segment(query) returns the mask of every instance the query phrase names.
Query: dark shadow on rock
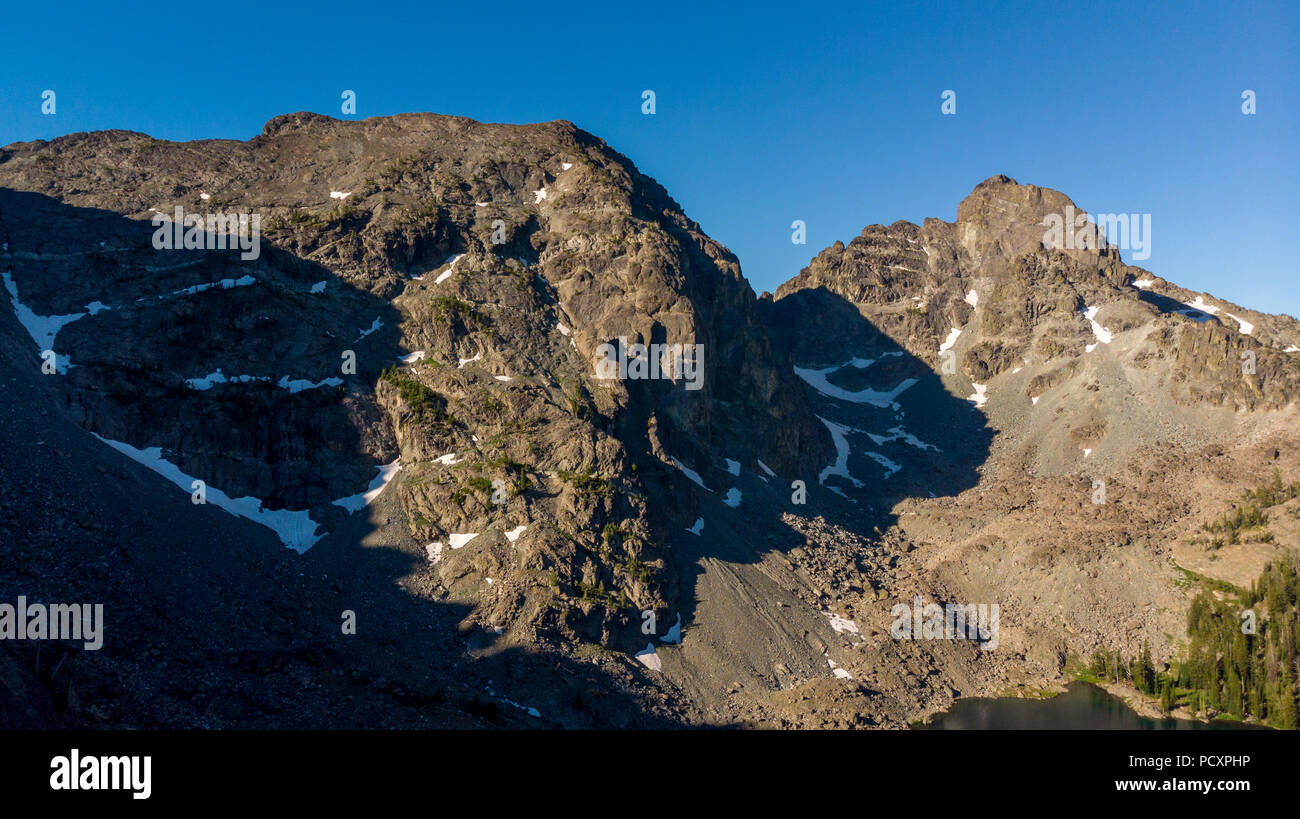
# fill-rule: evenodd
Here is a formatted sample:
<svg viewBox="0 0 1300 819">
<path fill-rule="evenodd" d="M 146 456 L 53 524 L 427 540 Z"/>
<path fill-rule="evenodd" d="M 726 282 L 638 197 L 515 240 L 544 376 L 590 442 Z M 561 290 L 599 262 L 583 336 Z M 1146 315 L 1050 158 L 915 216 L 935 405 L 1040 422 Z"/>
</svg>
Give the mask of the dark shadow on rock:
<svg viewBox="0 0 1300 819">
<path fill-rule="evenodd" d="M 112 307 L 63 326 L 53 346 L 73 361 L 65 376 L 42 375 L 37 346 L 7 303 L 0 307 L 0 595 L 0 600 L 104 604 L 104 647 L 88 652 L 71 643 L 25 642 L 0 655 L 0 702 L 31 701 L 30 709 L 0 708 L 1 727 L 428 728 L 535 727 L 670 727 L 678 723 L 646 714 L 628 676 L 540 649 L 497 646 L 498 636 L 462 626 L 470 606 L 429 600 L 405 586 L 424 557 L 386 545 L 363 545 L 391 510 L 381 501 L 351 517 L 328 500 L 364 490 L 377 465 L 339 403 L 370 394 L 381 370 L 399 356 L 398 314 L 391 304 L 347 285 L 321 266 L 268 247 L 255 264 L 194 250 L 173 261 L 149 245 L 153 226 L 102 210 L 68 206 L 46 196 L 0 189 L 0 233 L 7 246 L 0 269 L 12 269 L 22 302 L 42 316 L 83 312 L 95 300 Z M 193 504 L 186 490 L 92 438 L 90 430 L 139 448 L 161 446 L 181 467 L 235 497 L 247 494 L 310 507 L 331 535 L 301 556 L 285 548 L 271 530 L 208 505 Z M 319 380 L 337 373 L 342 348 L 357 351 L 357 373 L 342 387 L 291 392 L 271 383 L 215 385 L 237 397 L 222 402 L 181 382 L 215 371 Z M 259 282 L 160 300 L 157 295 L 231 277 L 237 271 Z M 288 361 L 305 371 L 280 373 Z"/>
<path fill-rule="evenodd" d="M 867 531 L 893 523 L 886 510 L 905 498 L 951 496 L 976 485 L 994 435 L 984 416 L 971 401 L 952 395 L 931 366 L 907 352 L 860 314 L 852 303 L 823 289 L 798 291 L 766 306 L 775 348 L 785 353 L 787 366 L 796 369 L 811 405 L 821 418 L 851 430 L 846 436 L 851 449 L 847 471 L 865 486 L 855 487 L 852 480 L 831 473 L 817 482 L 825 488 L 837 484 L 860 505 L 870 506 Z"/>
<path fill-rule="evenodd" d="M 1138 299 L 1154 306 L 1163 313 L 1169 314 L 1174 313 L 1180 314 L 1199 322 L 1208 320 L 1215 317 L 1214 316 L 1173 298 L 1145 290 L 1138 290 Z"/>
<path fill-rule="evenodd" d="M 768 476 L 751 467 L 764 442 L 755 439 L 747 449 L 685 464 L 701 474 L 708 490 L 700 490 L 682 473 L 654 480 L 644 467 L 642 473 L 660 497 L 676 499 L 680 507 L 670 512 L 682 522 L 677 530 L 666 532 L 678 573 L 684 628 L 691 628 L 700 602 L 696 588 L 708 558 L 739 564 L 757 563 L 771 550 L 786 552 L 805 543 L 805 537 L 781 519 L 784 512 L 816 517 L 873 540 L 897 521 L 895 506 L 908 499 L 953 496 L 978 484 L 980 467 L 987 459 L 994 433 L 972 402 L 949 393 L 938 374 L 879 330 L 848 301 L 824 289 L 797 291 L 776 302 L 759 302 L 779 365 L 794 371 L 812 409 L 837 445 L 833 462 L 817 456 L 804 458 L 799 473 Z M 794 480 L 804 481 L 808 502 L 800 507 L 792 501 Z M 697 516 L 705 521 L 700 536 L 684 531 Z M 725 502 L 730 488 L 741 491 L 738 506 Z M 723 457 L 745 464 L 736 476 Z M 867 561 L 882 555 L 863 555 Z"/>
</svg>

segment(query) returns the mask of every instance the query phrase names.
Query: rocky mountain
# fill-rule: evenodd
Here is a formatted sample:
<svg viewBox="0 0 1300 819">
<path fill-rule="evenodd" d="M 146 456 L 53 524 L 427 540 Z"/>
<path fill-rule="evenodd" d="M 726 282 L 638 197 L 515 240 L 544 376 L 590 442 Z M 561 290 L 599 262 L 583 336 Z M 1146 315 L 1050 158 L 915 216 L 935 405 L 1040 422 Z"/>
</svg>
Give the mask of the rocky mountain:
<svg viewBox="0 0 1300 819">
<path fill-rule="evenodd" d="M 106 601 L 110 639 L 102 653 L 59 650 L 58 669 L 33 646 L 4 647 L 0 716 L 11 724 L 246 726 L 419 726 L 904 725 L 964 697 L 1059 683 L 1068 656 L 1145 644 L 1172 658 L 1187 598 L 1174 563 L 1212 577 L 1246 574 L 1285 543 L 1209 552 L 1186 535 L 1222 510 L 1210 502 L 1276 465 L 1292 470 L 1300 324 L 1185 291 L 1122 260 L 1114 249 L 1047 247 L 1042 219 L 1073 204 L 1061 194 L 995 176 L 976 187 L 951 222 L 874 226 L 821 252 L 774 296 L 755 297 L 734 255 L 705 235 L 660 186 L 600 140 L 565 122 L 515 127 L 426 114 L 348 121 L 298 113 L 272 119 L 255 139 L 171 143 L 124 131 L 84 134 L 0 148 L 0 229 L 9 311 L 0 310 L 3 440 L 0 595 Z M 893 639 L 893 606 L 923 599 L 1001 604 L 1001 645 Z M 606 377 L 611 350 L 631 377 Z"/>
<path fill-rule="evenodd" d="M 1176 657 L 1185 621 L 1188 574 L 1249 587 L 1266 565 L 1298 546 L 1293 537 L 1208 549 L 1199 529 L 1224 513 L 1224 501 L 1268 478 L 1274 469 L 1294 476 L 1300 325 L 1293 317 L 1262 314 L 1205 294 L 1193 294 L 1122 260 L 1112 247 L 1063 249 L 1046 242 L 1045 217 L 1076 206 L 1062 194 L 997 176 L 980 183 L 958 208 L 956 221 L 867 227 L 854 241 L 829 247 L 762 303 L 775 336 L 844 457 L 823 476 L 828 487 L 855 499 L 885 496 L 872 530 L 907 552 L 908 583 L 937 585 L 941 599 L 1001 601 L 1003 650 L 1019 655 L 1009 678 L 1059 673 L 1068 659 L 1102 648 L 1135 657 L 1138 645 L 1149 644 L 1165 662 Z"/>
</svg>

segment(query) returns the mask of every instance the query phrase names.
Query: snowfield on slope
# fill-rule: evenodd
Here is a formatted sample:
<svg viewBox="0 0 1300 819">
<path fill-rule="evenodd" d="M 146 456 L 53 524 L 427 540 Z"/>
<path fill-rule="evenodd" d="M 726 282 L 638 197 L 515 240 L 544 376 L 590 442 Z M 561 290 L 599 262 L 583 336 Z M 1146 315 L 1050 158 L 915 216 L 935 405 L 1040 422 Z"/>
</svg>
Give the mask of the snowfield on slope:
<svg viewBox="0 0 1300 819">
<path fill-rule="evenodd" d="M 793 366 L 794 373 L 822 395 L 854 403 L 863 403 L 882 408 L 891 406 L 903 392 L 918 383 L 917 378 L 906 378 L 894 388 L 886 392 L 874 390 L 869 388 L 857 391 L 849 391 L 830 383 L 827 378 L 828 375 L 854 363 L 854 361 L 841 365 L 818 369 L 810 369 Z"/>
<path fill-rule="evenodd" d="M 308 511 L 272 510 L 264 508 L 262 500 L 250 496 L 231 498 L 221 490 L 207 485 L 204 496 L 207 502 L 233 515 L 244 518 L 274 531 L 285 546 L 302 554 L 325 534 L 316 534 L 319 527 L 311 518 Z M 163 458 L 161 447 L 135 448 L 128 444 L 104 438 L 92 432 L 95 438 L 165 478 L 188 493 L 195 491 L 196 478 L 184 473 L 175 465 Z"/>
</svg>

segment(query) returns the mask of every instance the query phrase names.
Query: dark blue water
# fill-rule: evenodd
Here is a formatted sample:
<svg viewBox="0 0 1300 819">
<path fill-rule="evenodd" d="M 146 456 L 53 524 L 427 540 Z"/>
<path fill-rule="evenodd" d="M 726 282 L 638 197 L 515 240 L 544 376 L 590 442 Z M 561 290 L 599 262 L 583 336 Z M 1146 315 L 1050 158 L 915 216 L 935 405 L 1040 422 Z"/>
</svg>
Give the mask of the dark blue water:
<svg viewBox="0 0 1300 819">
<path fill-rule="evenodd" d="M 1168 719 L 1155 720 L 1140 716 L 1121 700 L 1092 684 L 1076 682 L 1070 684 L 1064 693 L 1045 700 L 1010 698 L 980 699 L 959 699 L 947 713 L 936 715 L 929 724 L 915 726 L 924 730 L 1167 730 L 1248 729 L 1252 727 L 1233 722 L 1212 722 L 1208 724 L 1196 721 Z"/>
</svg>

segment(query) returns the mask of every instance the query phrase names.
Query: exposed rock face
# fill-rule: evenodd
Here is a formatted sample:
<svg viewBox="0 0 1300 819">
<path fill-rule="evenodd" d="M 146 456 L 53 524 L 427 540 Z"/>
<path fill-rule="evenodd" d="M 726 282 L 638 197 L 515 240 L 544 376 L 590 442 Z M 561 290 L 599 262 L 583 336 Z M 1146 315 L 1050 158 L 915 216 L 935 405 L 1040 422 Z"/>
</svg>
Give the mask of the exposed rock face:
<svg viewBox="0 0 1300 819">
<path fill-rule="evenodd" d="M 1095 350 L 1108 351 L 1115 336 L 1124 336 L 1126 357 L 1143 369 L 1165 359 L 1171 371 L 1163 389 L 1179 401 L 1226 405 L 1237 409 L 1284 408 L 1300 391 L 1295 356 L 1285 350 L 1300 345 L 1300 323 L 1288 316 L 1266 316 L 1214 298 L 1207 302 L 1121 261 L 1117 250 L 1096 239 L 1091 246 L 1048 247 L 1046 218 L 1082 210 L 1061 193 L 996 176 L 984 181 L 959 205 L 956 224 L 928 218 L 921 228 L 902 221 L 888 227 L 870 226 L 847 246 L 838 242 L 820 253 L 800 274 L 777 289 L 777 301 L 804 290 L 824 290 L 844 298 L 893 341 L 942 374 L 941 350 L 952 349 L 966 378 L 979 384 L 1018 367 L 1032 372 L 1028 379 L 1055 372 Z M 1254 372 L 1243 372 L 1243 362 L 1252 359 Z"/>
<path fill-rule="evenodd" d="M 72 709 L 59 719 L 96 724 L 241 724 L 232 701 L 270 702 L 247 673 L 382 675 L 374 719 L 399 724 L 481 724 L 481 695 L 513 706 L 527 695 L 556 724 L 903 725 L 964 695 L 1059 679 L 1062 657 L 1101 645 L 1166 644 L 1181 602 L 1169 583 L 1164 528 L 1190 527 L 1195 505 L 1176 496 L 1180 473 L 1226 447 L 1236 465 L 1287 427 L 1300 381 L 1297 322 L 1200 300 L 1123 262 L 1112 248 L 1044 248 L 1042 218 L 1073 205 L 1062 194 L 994 176 L 960 204 L 957 221 L 870 227 L 846 246 L 836 242 L 771 298 L 756 300 L 736 261 L 627 159 L 567 122 L 513 127 L 424 114 L 344 122 L 305 113 L 274 118 L 254 140 L 168 143 L 124 131 L 83 134 L 0 149 L 0 228 L 11 313 L 0 309 L 0 344 L 17 371 L 3 409 L 20 423 L 0 474 L 22 474 L 22 458 L 41 458 L 43 480 L 23 480 L 4 539 L 39 542 L 0 583 L 5 594 L 25 577 L 71 577 L 87 553 L 110 555 L 88 591 L 137 604 L 121 579 L 157 573 L 168 597 L 202 586 L 185 611 L 199 619 L 232 593 L 238 657 L 167 708 L 145 705 L 165 678 L 146 679 L 131 707 L 110 714 Z M 890 609 L 913 598 L 1003 601 L 1006 651 L 892 640 Z M 176 211 L 258 215 L 262 242 L 254 259 L 230 249 L 157 249 L 153 219 Z M 700 378 L 600 379 L 603 344 L 702 345 Z M 36 514 L 51 479 L 63 505 L 80 493 L 105 499 L 99 530 Z M 346 693 L 327 685 L 301 710 L 264 709 L 263 725 L 317 725 Z M 340 648 L 336 619 L 322 624 L 312 608 L 402 623 Z M 131 550 L 160 517 L 190 536 L 171 567 L 162 544 Z M 1115 500 L 1100 509 L 1088 501 L 1093 465 L 1103 466 Z M 72 474 L 44 456 L 46 439 L 87 466 Z M 181 653 L 201 635 L 160 631 L 154 639 Z M 176 674 L 203 674 L 216 659 L 196 652 Z M 125 680 L 140 659 L 128 651 L 111 669 Z M 189 504 L 192 480 L 203 481 L 209 504 Z M 472 679 L 476 693 L 444 697 Z M 81 678 L 106 672 L 86 659 Z"/>
<path fill-rule="evenodd" d="M 276 117 L 253 141 L 173 144 L 122 131 L 83 135 L 6 148 L 0 170 L 14 284 L 23 304 L 42 316 L 91 312 L 59 332 L 56 352 L 70 360 L 64 401 L 82 427 L 135 448 L 161 447 L 180 470 L 233 497 L 258 497 L 266 509 L 306 510 L 322 533 L 340 529 L 350 510 L 333 502 L 365 492 L 379 464 L 402 463 L 393 493 L 402 496 L 408 532 L 419 543 L 448 542 L 448 572 L 467 577 L 448 541 L 451 534 L 475 532 L 502 543 L 534 577 L 514 607 L 536 610 L 559 589 L 643 609 L 665 609 L 662 527 L 691 521 L 646 516 L 644 470 L 677 457 L 711 480 L 721 464 L 714 451 L 788 467 L 800 451 L 830 451 L 785 369 L 777 369 L 735 257 L 702 234 L 660 187 L 601 142 L 564 122 L 518 128 L 422 114 L 351 123 L 305 114 Z M 253 261 L 219 250 L 155 250 L 148 218 L 179 206 L 192 213 L 259 213 L 266 246 Z M 599 380 L 592 363 L 600 343 L 702 344 L 698 391 L 677 382 Z M 508 502 L 492 503 L 492 480 L 505 482 Z M 513 546 L 501 533 L 528 526 Z M 605 525 L 626 531 L 601 540 Z"/>
<path fill-rule="evenodd" d="M 1004 680 L 1057 674 L 1068 655 L 1085 656 L 1098 645 L 1130 655 L 1144 642 L 1169 659 L 1176 655 L 1187 596 L 1175 587 L 1171 558 L 1215 578 L 1253 566 L 1300 544 L 1269 545 L 1224 560 L 1187 545 L 1199 525 L 1221 511 L 1222 500 L 1257 482 L 1282 457 L 1282 471 L 1295 470 L 1296 400 L 1300 395 L 1300 324 L 1290 317 L 1259 314 L 1202 294 L 1195 296 L 1122 261 L 1116 250 L 1101 242 L 1081 247 L 1052 245 L 1044 218 L 1076 207 L 1064 195 L 997 176 L 982 182 L 959 207 L 957 223 L 870 225 L 853 242 L 828 247 L 763 306 L 776 337 L 784 340 L 814 406 L 847 455 L 823 475 L 827 486 L 860 503 L 879 501 L 868 524 L 906 552 L 884 584 L 891 600 L 908 601 L 908 588 L 943 599 L 1001 601 L 1003 645 L 1023 660 Z M 964 692 L 980 684 L 944 666 L 941 675 Z M 960 412 L 950 399 L 961 396 L 969 403 Z M 989 671 L 988 660 L 965 668 Z"/>
</svg>

